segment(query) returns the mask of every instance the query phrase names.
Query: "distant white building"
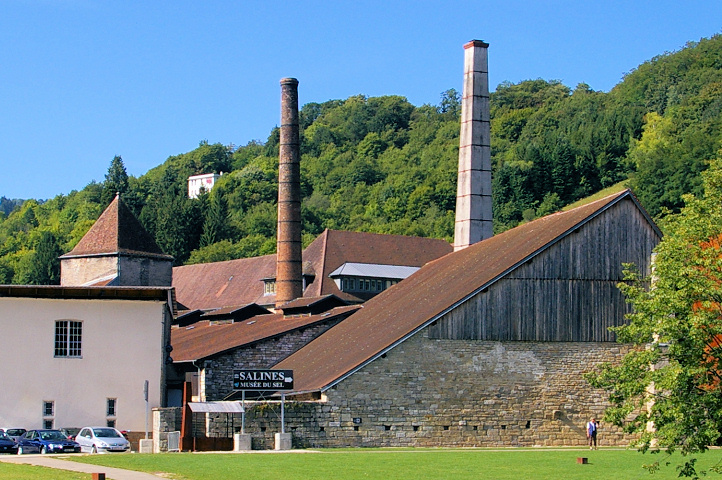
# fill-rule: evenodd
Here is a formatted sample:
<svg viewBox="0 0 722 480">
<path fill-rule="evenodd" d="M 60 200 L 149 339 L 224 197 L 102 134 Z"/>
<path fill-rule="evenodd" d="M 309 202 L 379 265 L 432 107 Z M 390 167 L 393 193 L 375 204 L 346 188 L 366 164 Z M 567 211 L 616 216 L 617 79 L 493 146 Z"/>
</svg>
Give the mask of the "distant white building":
<svg viewBox="0 0 722 480">
<path fill-rule="evenodd" d="M 210 173 L 209 174 L 193 175 L 188 178 L 188 196 L 192 199 L 197 198 L 200 194 L 202 187 L 205 191 L 210 192 L 215 183 L 222 174 Z"/>
</svg>

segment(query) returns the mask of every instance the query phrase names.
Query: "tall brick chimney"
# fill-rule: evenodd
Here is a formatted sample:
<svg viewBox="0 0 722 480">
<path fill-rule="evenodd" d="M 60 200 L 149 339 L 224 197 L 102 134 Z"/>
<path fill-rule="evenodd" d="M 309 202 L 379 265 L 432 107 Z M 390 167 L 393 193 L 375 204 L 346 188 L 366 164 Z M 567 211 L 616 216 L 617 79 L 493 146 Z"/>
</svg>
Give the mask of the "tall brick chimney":
<svg viewBox="0 0 722 480">
<path fill-rule="evenodd" d="M 294 78 L 284 78 L 280 81 L 281 87 L 281 113 L 279 169 L 278 206 L 277 250 L 276 295 L 276 307 L 302 296 L 302 255 L 301 222 L 300 163 L 300 145 L 298 99 L 298 80 Z"/>
<path fill-rule="evenodd" d="M 456 210 L 454 250 L 460 250 L 487 238 L 493 236 L 492 219 L 490 125 L 487 43 L 479 40 L 473 40 L 465 44 L 464 79 L 462 99 L 461 122 Z"/>
</svg>

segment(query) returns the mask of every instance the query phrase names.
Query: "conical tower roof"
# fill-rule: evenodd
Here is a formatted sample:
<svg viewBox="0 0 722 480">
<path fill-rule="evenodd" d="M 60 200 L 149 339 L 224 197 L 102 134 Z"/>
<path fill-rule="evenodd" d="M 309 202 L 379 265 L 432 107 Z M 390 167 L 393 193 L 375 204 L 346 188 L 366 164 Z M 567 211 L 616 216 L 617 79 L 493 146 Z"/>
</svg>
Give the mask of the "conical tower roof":
<svg viewBox="0 0 722 480">
<path fill-rule="evenodd" d="M 109 205 L 90 229 L 70 253 L 65 254 L 61 258 L 84 256 L 115 254 L 127 254 L 139 256 L 172 257 L 164 254 L 153 238 L 145 229 L 131 211 L 122 201 L 119 194 Z"/>
</svg>

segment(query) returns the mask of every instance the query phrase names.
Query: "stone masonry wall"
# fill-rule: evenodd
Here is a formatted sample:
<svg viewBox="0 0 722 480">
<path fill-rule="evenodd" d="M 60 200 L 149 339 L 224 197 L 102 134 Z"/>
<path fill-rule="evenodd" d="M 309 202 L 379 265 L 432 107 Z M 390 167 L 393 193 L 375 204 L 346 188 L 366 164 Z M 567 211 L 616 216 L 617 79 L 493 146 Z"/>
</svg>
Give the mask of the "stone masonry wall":
<svg viewBox="0 0 722 480">
<path fill-rule="evenodd" d="M 152 412 L 152 437 L 154 441 L 153 447 L 155 452 L 167 451 L 168 447 L 168 432 L 181 431 L 183 407 L 169 407 L 167 408 L 154 408 Z"/>
<path fill-rule="evenodd" d="M 224 399 L 227 395 L 233 392 L 233 370 L 246 369 L 263 369 L 271 367 L 315 338 L 340 321 L 336 320 L 318 323 L 308 327 L 290 332 L 284 335 L 257 343 L 245 348 L 235 350 L 229 353 L 216 356 L 211 359 L 204 361 L 201 384 L 205 393 L 205 401 L 216 401 Z"/>
<path fill-rule="evenodd" d="M 118 274 L 117 273 L 117 257 L 113 256 L 98 256 L 96 257 L 78 257 L 61 259 L 61 285 L 66 286 L 79 286 L 96 279 Z"/>
<path fill-rule="evenodd" d="M 519 446 L 573 446 L 586 444 L 584 425 L 592 415 L 600 419 L 606 405 L 606 394 L 589 386 L 581 375 L 601 362 L 619 360 L 627 348 L 616 343 L 512 342 L 442 340 L 431 339 L 422 331 L 326 392 L 323 400 L 286 403 L 286 432 L 292 433 L 294 447 L 391 446 L 475 446 L 496 447 Z M 267 403 L 260 406 L 246 408 L 246 433 L 253 435 L 253 448 L 273 448 L 273 434 L 280 431 L 280 405 Z M 629 444 L 632 439 L 615 427 L 601 423 L 598 442 L 602 446 Z"/>
</svg>

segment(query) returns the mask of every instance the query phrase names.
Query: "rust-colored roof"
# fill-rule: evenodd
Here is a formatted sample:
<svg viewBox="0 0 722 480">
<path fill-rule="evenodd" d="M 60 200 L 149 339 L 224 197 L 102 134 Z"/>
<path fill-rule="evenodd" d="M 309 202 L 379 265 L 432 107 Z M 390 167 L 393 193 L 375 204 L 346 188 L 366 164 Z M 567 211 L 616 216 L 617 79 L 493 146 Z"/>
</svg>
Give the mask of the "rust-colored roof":
<svg viewBox="0 0 722 480">
<path fill-rule="evenodd" d="M 116 196 L 94 224 L 72 251 L 60 257 L 63 258 L 81 256 L 111 254 L 129 254 L 173 258 L 164 254 L 153 238 L 145 229 L 125 204 L 121 201 L 120 196 Z"/>
<path fill-rule="evenodd" d="M 275 278 L 276 256 L 270 254 L 265 256 L 210 263 L 196 264 L 173 268 L 173 285 L 176 289 L 176 296 L 182 304 L 191 309 L 202 309 L 221 308 L 226 306 L 255 303 L 260 304 L 273 304 L 272 297 L 263 297 L 264 287 L 263 278 Z"/>
<path fill-rule="evenodd" d="M 348 262 L 393 265 L 420 266 L 452 251 L 451 245 L 443 240 L 427 238 L 330 230 L 326 230 L 303 251 L 304 275 L 315 272 L 315 280 L 305 289 L 304 296 L 317 297 L 333 294 L 346 301 L 359 302 L 357 297 L 340 291 L 332 279 L 327 276 L 341 265 Z M 276 255 L 176 267 L 173 270 L 173 285 L 176 289 L 179 302 L 190 309 L 205 309 L 252 303 L 267 305 L 275 303 L 275 295 L 264 296 L 264 284 L 262 280 L 276 277 Z"/>
<path fill-rule="evenodd" d="M 365 303 L 363 308 L 274 367 L 294 370 L 296 392 L 306 392 L 324 390 L 414 333 L 459 303 L 502 277 L 622 199 L 629 199 L 639 205 L 630 191 L 626 190 L 572 210 L 553 214 L 522 225 L 431 262 L 409 277 Z"/>
<path fill-rule="evenodd" d="M 312 325 L 318 322 L 332 320 L 341 315 L 348 315 L 361 306 L 347 306 L 336 308 L 322 314 L 309 316 L 286 318 L 281 314 L 259 315 L 243 321 L 225 324 L 213 325 L 206 319 L 185 327 L 173 328 L 171 332 L 171 344 L 173 348 L 172 356 L 175 362 L 188 362 L 204 358 L 265 339 L 274 337 L 294 330 Z"/>
<path fill-rule="evenodd" d="M 449 243 L 443 240 L 430 238 L 330 230 L 325 230 L 304 252 L 304 259 L 309 260 L 317 267 L 317 278 L 321 276 L 322 282 L 315 281 L 306 289 L 305 296 L 320 296 L 330 294 L 346 299 L 349 295 L 340 291 L 334 281 L 328 277 L 332 272 L 345 263 L 363 263 L 387 265 L 415 266 L 420 267 L 429 262 L 450 253 L 453 249 Z"/>
<path fill-rule="evenodd" d="M 247 304 L 249 305 L 232 306 L 216 309 L 203 314 L 202 318 L 206 319 L 227 318 L 232 318 L 237 321 L 259 315 L 270 314 L 270 311 L 256 304 Z"/>
<path fill-rule="evenodd" d="M 334 295 L 330 294 L 319 297 L 303 297 L 292 300 L 280 306 L 279 310 L 285 315 L 306 314 L 314 314 L 323 312 L 339 306 L 348 305 L 348 302 Z"/>
</svg>

